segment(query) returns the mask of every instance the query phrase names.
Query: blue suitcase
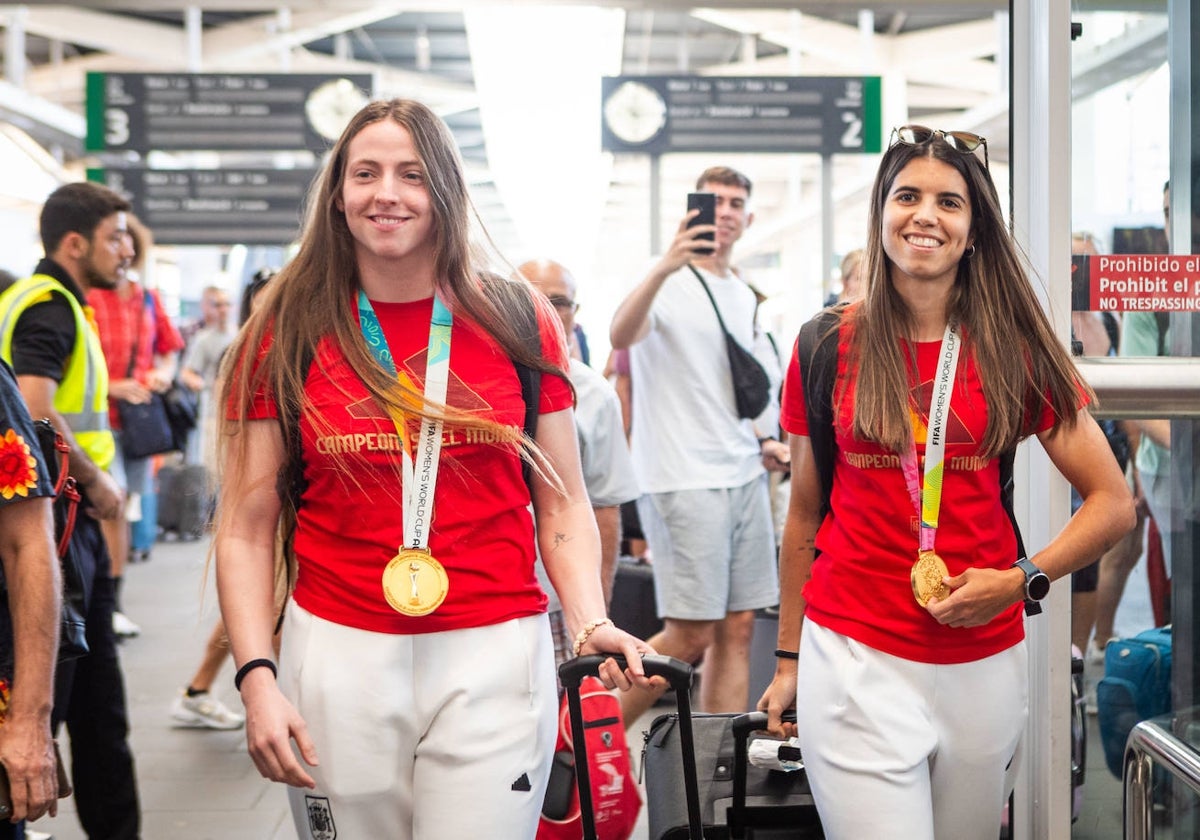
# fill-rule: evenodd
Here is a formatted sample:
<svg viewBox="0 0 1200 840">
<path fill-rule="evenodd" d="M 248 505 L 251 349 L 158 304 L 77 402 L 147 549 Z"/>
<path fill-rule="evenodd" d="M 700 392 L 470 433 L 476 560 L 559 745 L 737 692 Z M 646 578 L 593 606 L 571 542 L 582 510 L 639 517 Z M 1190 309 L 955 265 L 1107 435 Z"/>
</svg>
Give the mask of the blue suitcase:
<svg viewBox="0 0 1200 840">
<path fill-rule="evenodd" d="M 1168 626 L 1145 631 L 1133 637 L 1109 642 L 1105 652 L 1105 675 L 1097 685 L 1098 721 L 1107 767 L 1118 778 L 1122 777 L 1125 747 L 1129 732 L 1139 722 L 1171 711 L 1172 628 Z"/>
</svg>

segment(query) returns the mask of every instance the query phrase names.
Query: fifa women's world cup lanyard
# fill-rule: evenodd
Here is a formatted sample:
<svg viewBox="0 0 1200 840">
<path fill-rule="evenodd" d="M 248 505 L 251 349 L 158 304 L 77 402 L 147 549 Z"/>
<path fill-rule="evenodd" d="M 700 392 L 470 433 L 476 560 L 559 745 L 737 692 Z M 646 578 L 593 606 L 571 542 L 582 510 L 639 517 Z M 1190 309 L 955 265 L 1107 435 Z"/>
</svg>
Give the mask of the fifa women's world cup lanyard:
<svg viewBox="0 0 1200 840">
<path fill-rule="evenodd" d="M 961 344 L 955 325 L 951 322 L 946 328 L 941 344 L 928 418 L 923 485 L 919 482 L 915 438 L 901 460 L 905 481 L 919 517 L 919 544 L 918 557 L 912 568 L 910 576 L 913 595 L 923 608 L 933 596 L 941 600 L 950 593 L 943 581 L 949 574 L 947 566 L 934 550 L 942 494 L 946 430 L 955 375 Z"/>
<path fill-rule="evenodd" d="M 392 418 L 402 443 L 403 543 L 383 571 L 382 584 L 384 597 L 392 608 L 407 616 L 422 616 L 430 614 L 440 606 L 448 593 L 449 581 L 444 567 L 432 555 L 428 547 L 432 506 L 434 501 L 442 441 L 443 421 L 423 417 L 415 454 L 410 451 L 409 438 L 403 415 L 393 414 Z M 452 314 L 435 294 L 430 325 L 424 388 L 424 403 L 445 404 L 448 382 L 452 324 Z M 365 293 L 360 290 L 358 300 L 360 327 L 369 349 L 376 360 L 393 376 L 398 376 L 397 368 L 378 319 Z"/>
</svg>

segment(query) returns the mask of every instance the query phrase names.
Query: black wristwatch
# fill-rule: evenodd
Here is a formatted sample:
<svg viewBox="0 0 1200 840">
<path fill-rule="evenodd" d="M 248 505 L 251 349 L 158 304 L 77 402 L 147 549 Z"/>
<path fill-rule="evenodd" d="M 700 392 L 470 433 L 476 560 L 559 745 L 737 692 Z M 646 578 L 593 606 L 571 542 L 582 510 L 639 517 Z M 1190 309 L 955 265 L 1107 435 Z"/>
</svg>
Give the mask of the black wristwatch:
<svg viewBox="0 0 1200 840">
<path fill-rule="evenodd" d="M 1035 615 L 1041 613 L 1041 606 L 1039 602 L 1047 596 L 1050 590 L 1051 582 L 1048 576 L 1028 558 L 1021 558 L 1014 565 L 1022 570 L 1025 576 L 1024 590 L 1025 594 L 1025 609 L 1026 615 Z"/>
</svg>

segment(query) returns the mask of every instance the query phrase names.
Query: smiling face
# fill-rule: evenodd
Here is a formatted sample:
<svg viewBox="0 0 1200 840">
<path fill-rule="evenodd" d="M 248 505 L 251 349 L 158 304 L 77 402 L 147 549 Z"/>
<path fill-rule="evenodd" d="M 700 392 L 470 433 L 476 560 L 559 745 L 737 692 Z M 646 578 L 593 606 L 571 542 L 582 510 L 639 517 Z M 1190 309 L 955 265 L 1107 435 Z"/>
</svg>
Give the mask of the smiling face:
<svg viewBox="0 0 1200 840">
<path fill-rule="evenodd" d="M 882 212 L 882 241 L 884 250 L 891 263 L 891 278 L 894 285 L 901 286 L 914 282 L 944 284 L 948 289 L 955 281 L 960 260 L 973 239 L 971 233 L 972 213 L 967 183 L 955 168 L 935 158 L 915 157 L 898 173 L 884 201 Z"/>
<path fill-rule="evenodd" d="M 392 119 L 384 119 L 367 125 L 348 143 L 343 180 L 334 205 L 344 214 L 353 241 L 361 281 L 369 296 L 377 297 L 379 284 L 395 283 L 396 279 L 419 278 L 424 283 L 431 274 L 436 247 L 435 220 L 424 165 L 407 130 Z"/>
</svg>

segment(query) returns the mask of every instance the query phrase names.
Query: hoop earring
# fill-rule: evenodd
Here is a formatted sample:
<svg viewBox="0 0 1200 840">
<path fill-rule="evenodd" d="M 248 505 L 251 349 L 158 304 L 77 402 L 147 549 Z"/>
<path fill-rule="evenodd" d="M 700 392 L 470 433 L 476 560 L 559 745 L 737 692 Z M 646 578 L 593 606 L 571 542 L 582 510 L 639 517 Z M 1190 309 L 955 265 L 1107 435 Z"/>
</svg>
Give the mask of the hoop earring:
<svg viewBox="0 0 1200 840">
<path fill-rule="evenodd" d="M 964 258 L 969 260 L 975 255 L 976 251 L 975 245 L 971 244 L 965 249 L 964 254 Z"/>
</svg>

